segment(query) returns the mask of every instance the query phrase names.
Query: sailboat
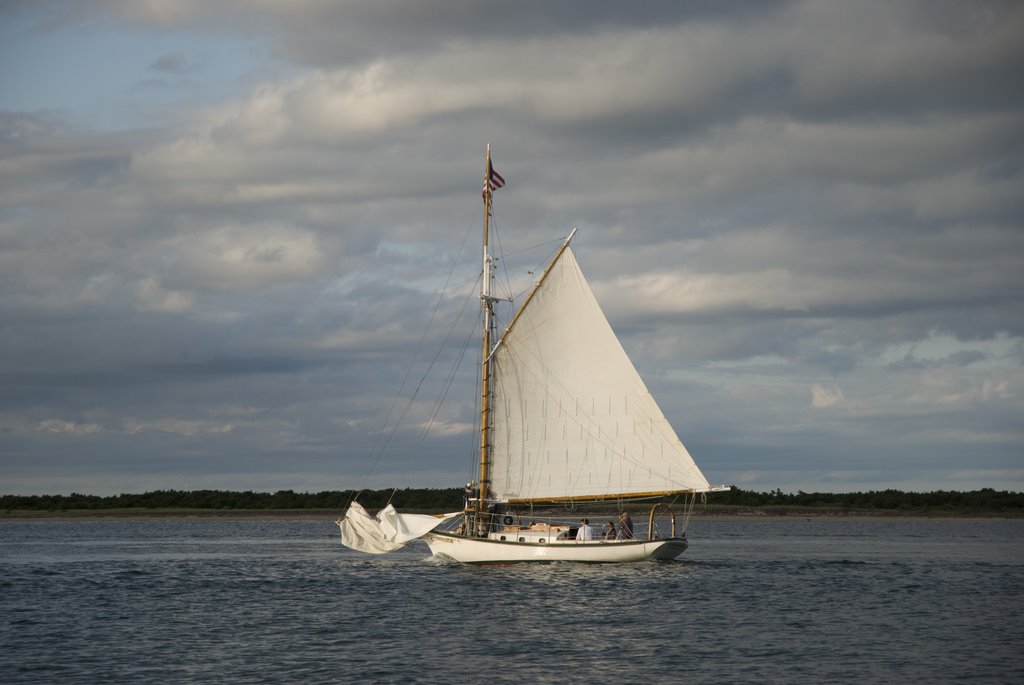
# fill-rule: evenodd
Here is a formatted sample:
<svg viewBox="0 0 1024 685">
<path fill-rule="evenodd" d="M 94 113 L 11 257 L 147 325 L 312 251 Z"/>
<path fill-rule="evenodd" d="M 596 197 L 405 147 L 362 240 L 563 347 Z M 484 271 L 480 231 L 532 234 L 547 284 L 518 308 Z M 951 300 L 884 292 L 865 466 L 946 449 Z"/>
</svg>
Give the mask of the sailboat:
<svg viewBox="0 0 1024 685">
<path fill-rule="evenodd" d="M 482 322 L 479 468 L 476 481 L 467 485 L 464 510 L 435 516 L 399 513 L 390 505 L 373 517 L 355 501 L 339 524 L 344 545 L 364 552 L 379 553 L 396 550 L 413 540 L 424 540 L 434 556 L 465 563 L 491 563 L 572 561 L 603 563 L 674 559 L 687 549 L 686 527 L 698 497 L 730 487 L 710 485 L 647 389 L 605 317 L 569 245 L 577 232 L 571 231 L 502 332 L 496 330 L 491 284 L 496 260 L 489 248 L 493 193 L 506 183 L 493 167 L 488 144 L 482 194 L 484 205 L 481 294 Z M 635 527 L 625 508 L 651 504 L 650 514 Z M 608 519 L 603 528 L 590 523 Z"/>
</svg>

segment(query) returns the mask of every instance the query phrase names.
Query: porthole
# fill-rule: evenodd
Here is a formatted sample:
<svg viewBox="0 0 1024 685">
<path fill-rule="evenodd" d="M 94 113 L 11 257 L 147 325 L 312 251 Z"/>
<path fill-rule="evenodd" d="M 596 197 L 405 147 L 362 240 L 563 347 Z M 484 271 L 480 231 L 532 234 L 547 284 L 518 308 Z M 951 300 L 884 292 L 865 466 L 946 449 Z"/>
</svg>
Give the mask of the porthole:
<svg viewBox="0 0 1024 685">
<path fill-rule="evenodd" d="M 499 539 L 502 541 L 506 541 L 506 537 L 505 535 L 501 535 Z"/>
<path fill-rule="evenodd" d="M 542 544 L 546 543 L 546 539 L 544 538 L 540 538 L 539 541 Z"/>
<path fill-rule="evenodd" d="M 525 538 L 523 537 L 519 537 L 518 540 L 520 542 L 525 542 Z"/>
</svg>

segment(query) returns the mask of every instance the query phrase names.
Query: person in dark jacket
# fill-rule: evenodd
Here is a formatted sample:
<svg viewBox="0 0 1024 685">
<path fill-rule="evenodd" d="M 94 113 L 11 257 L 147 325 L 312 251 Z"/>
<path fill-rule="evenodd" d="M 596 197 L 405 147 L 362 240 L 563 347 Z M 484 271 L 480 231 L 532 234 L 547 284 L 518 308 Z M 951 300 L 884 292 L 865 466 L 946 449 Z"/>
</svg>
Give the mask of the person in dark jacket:
<svg viewBox="0 0 1024 685">
<path fill-rule="evenodd" d="M 632 520 L 627 512 L 622 512 L 620 515 L 620 523 L 618 533 L 616 539 L 634 539 L 634 529 Z"/>
</svg>

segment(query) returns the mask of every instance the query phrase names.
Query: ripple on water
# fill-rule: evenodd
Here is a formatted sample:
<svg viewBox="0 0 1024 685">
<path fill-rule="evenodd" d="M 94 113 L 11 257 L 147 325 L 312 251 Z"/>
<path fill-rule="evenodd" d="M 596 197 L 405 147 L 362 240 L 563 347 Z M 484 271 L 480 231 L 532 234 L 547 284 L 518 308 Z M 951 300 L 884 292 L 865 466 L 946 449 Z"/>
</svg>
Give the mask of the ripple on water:
<svg viewBox="0 0 1024 685">
<path fill-rule="evenodd" d="M 1014 681 L 1024 674 L 1017 636 L 1024 633 L 1024 618 L 1006 608 L 1020 605 L 1024 592 L 1023 525 L 851 522 L 705 522 L 691 528 L 691 549 L 676 562 L 599 566 L 563 564 L 472 567 L 433 559 L 420 544 L 381 558 L 351 553 L 324 532 L 331 522 L 165 521 L 154 523 L 5 524 L 0 544 L 0 668 L 9 683 L 477 682 L 781 682 Z"/>
</svg>

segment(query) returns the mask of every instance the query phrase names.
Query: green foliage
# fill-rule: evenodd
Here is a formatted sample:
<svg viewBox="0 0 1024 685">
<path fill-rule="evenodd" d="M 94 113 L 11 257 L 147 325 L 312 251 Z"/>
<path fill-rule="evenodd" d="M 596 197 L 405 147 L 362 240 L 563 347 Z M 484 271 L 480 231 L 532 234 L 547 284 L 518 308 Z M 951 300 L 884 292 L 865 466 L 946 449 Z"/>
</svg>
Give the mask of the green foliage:
<svg viewBox="0 0 1024 685">
<path fill-rule="evenodd" d="M 953 512 L 966 513 L 973 511 L 1012 514 L 1024 514 L 1024 494 L 987 488 L 974 491 L 937 491 L 920 493 L 892 490 L 845 493 L 784 493 L 779 489 L 765 493 L 735 489 L 727 492 L 715 493 L 709 497 L 709 503 L 717 505 L 735 505 L 752 507 L 780 505 L 797 508 L 836 508 L 847 511 L 863 511 L 882 510 L 906 512 L 933 513 Z"/>
<path fill-rule="evenodd" d="M 307 509 L 344 511 L 358 493 L 359 502 L 372 511 L 386 505 L 393 492 L 392 502 L 396 507 L 411 510 L 454 510 L 462 507 L 462 489 L 447 489 L 423 489 L 344 491 L 326 491 L 315 493 L 297 493 L 291 490 L 283 490 L 273 493 L 202 490 L 189 491 L 161 490 L 137 494 L 123 494 L 105 497 L 75 493 L 68 495 L 0 495 L 0 510 L 48 511 L 134 509 L 271 510 L 300 510 Z"/>
<path fill-rule="evenodd" d="M 329 491 L 306 493 L 283 490 L 272 493 L 207 490 L 182 491 L 161 490 L 137 494 L 123 494 L 105 497 L 75 493 L 68 495 L 0 495 L 0 510 L 38 511 L 42 512 L 122 510 L 184 509 L 199 510 L 291 510 L 330 510 L 343 512 L 355 497 L 370 511 L 380 509 L 390 501 L 399 509 L 437 512 L 459 510 L 463 504 L 461 488 L 423 489 L 406 488 L 397 490 Z M 850 512 L 875 511 L 893 511 L 905 513 L 989 513 L 1008 515 L 1024 515 L 1024 494 L 987 488 L 975 491 L 939 491 L 922 493 L 891 490 L 848 493 L 784 493 L 778 489 L 768 492 L 757 492 L 738 489 L 708 495 L 709 504 L 748 507 L 783 507 L 795 509 L 824 508 Z"/>
</svg>

